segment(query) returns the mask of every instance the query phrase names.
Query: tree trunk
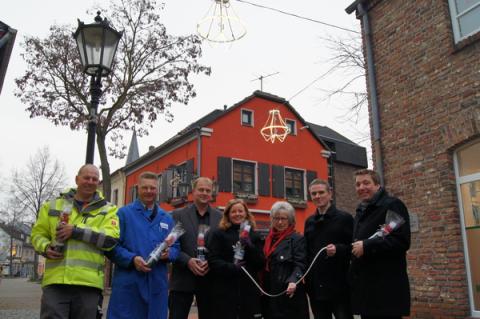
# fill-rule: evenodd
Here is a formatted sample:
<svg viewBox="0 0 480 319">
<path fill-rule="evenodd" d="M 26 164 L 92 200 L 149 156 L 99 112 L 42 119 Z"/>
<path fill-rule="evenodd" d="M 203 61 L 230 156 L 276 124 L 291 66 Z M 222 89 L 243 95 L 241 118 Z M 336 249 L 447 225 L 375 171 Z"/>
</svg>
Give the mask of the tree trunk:
<svg viewBox="0 0 480 319">
<path fill-rule="evenodd" d="M 106 200 L 110 201 L 111 195 L 111 186 L 110 169 L 105 142 L 105 135 L 97 128 L 97 145 L 99 153 L 101 163 L 100 167 L 102 172 L 102 177 L 103 193 Z"/>
<path fill-rule="evenodd" d="M 39 276 L 38 275 L 38 270 L 39 258 L 37 253 L 35 251 L 34 255 L 33 270 L 32 277 L 32 281 L 36 281 L 37 280 Z"/>
</svg>

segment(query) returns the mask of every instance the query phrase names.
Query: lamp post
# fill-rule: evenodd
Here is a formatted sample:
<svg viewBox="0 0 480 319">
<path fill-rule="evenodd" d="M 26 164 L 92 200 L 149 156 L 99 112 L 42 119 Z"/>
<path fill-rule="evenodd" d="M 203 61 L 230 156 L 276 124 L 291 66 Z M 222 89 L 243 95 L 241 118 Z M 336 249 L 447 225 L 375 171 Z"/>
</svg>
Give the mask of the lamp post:
<svg viewBox="0 0 480 319">
<path fill-rule="evenodd" d="M 112 28 L 106 18 L 102 19 L 100 15 L 100 11 L 98 11 L 93 24 L 85 24 L 78 19 L 78 27 L 73 36 L 77 44 L 84 73 L 91 76 L 90 86 L 91 100 L 89 111 L 89 116 L 87 146 L 86 161 L 87 165 L 93 163 L 94 155 L 96 126 L 97 124 L 97 111 L 100 98 L 102 94 L 101 85 L 101 77 L 106 76 L 110 73 L 115 54 L 121 37 L 124 32 L 119 32 Z"/>
</svg>

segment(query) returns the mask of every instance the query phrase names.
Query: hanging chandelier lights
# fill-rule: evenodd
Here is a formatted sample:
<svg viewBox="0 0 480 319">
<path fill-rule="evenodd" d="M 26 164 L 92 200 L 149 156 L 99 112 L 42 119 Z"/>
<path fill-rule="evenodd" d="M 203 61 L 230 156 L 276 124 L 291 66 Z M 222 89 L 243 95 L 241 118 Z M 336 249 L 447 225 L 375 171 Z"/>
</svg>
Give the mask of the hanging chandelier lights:
<svg viewBox="0 0 480 319">
<path fill-rule="evenodd" d="M 246 28 L 234 11 L 232 6 L 230 0 L 213 0 L 213 3 L 206 14 L 197 24 L 197 32 L 199 36 L 208 41 L 216 43 L 229 43 L 241 39 L 246 33 Z"/>
<path fill-rule="evenodd" d="M 270 142 L 273 144 L 277 140 L 283 142 L 287 136 L 291 132 L 285 121 L 281 116 L 280 111 L 275 109 L 269 111 L 269 115 L 267 120 L 264 126 L 260 131 L 262 135 L 266 142 Z"/>
</svg>

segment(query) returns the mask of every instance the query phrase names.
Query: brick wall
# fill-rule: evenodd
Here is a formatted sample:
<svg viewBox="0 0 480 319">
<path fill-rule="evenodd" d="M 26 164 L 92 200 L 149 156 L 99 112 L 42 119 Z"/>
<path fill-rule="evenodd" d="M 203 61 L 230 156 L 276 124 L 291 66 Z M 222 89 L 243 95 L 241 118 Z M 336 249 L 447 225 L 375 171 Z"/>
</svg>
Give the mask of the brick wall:
<svg viewBox="0 0 480 319">
<path fill-rule="evenodd" d="M 369 13 L 373 35 L 374 56 L 376 70 L 386 188 L 405 202 L 410 211 L 418 215 L 420 231 L 412 234 L 412 245 L 408 256 L 413 306 L 411 318 L 464 318 L 469 315 L 468 289 L 464 262 L 464 251 L 455 183 L 453 153 L 458 147 L 475 138 L 480 138 L 480 40 L 460 48 L 455 48 L 447 0 L 413 1 L 391 0 L 387 1 L 377 1 Z"/>
<path fill-rule="evenodd" d="M 336 203 L 336 207 L 349 213 L 354 214 L 358 202 L 354 183 L 354 172 L 359 169 L 358 167 L 337 162 L 334 162 L 334 190 Z"/>
</svg>

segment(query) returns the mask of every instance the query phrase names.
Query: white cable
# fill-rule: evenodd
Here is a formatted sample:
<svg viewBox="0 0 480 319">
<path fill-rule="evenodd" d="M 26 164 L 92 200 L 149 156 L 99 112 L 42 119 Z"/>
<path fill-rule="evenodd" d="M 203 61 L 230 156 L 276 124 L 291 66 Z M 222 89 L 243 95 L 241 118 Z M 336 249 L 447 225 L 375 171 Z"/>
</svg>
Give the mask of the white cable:
<svg viewBox="0 0 480 319">
<path fill-rule="evenodd" d="M 244 267 L 245 266 L 241 266 L 241 268 L 247 275 L 261 292 L 265 295 L 269 297 L 277 297 L 282 295 L 286 293 L 287 289 L 279 293 L 275 294 L 270 294 L 264 291 L 261 287 L 250 274 Z M 326 247 L 323 247 L 323 248 L 319 250 L 314 258 L 311 263 L 309 267 L 305 273 L 295 284 L 298 285 L 307 275 L 313 266 L 318 257 L 319 257 L 320 253 L 326 249 Z"/>
</svg>

